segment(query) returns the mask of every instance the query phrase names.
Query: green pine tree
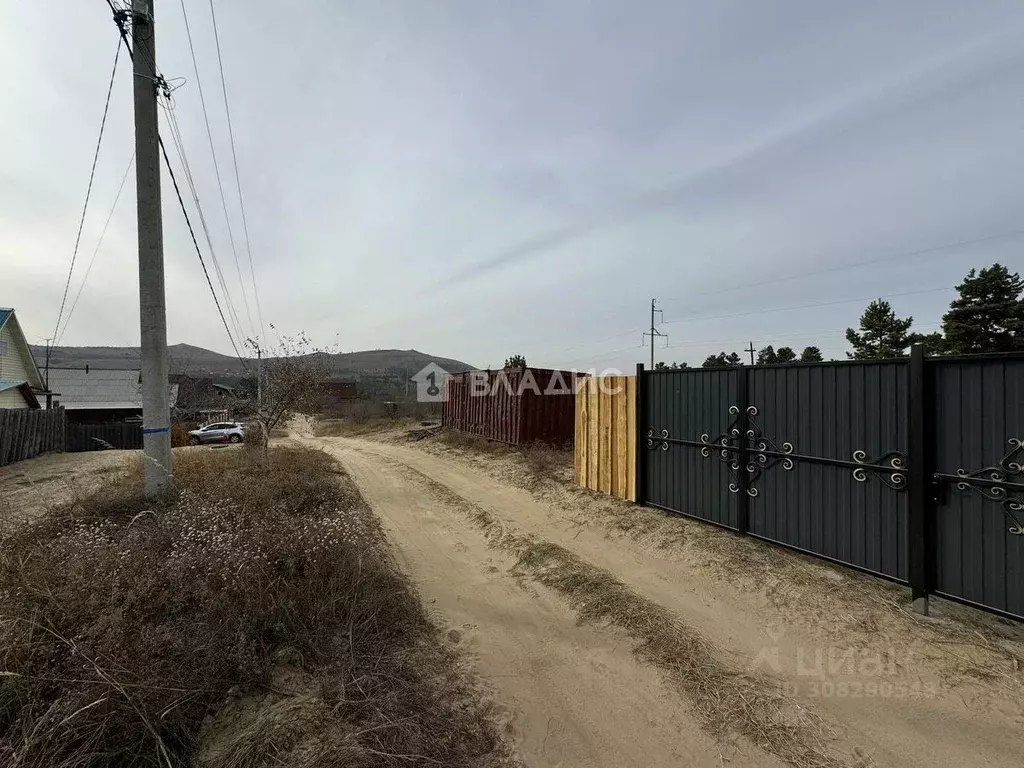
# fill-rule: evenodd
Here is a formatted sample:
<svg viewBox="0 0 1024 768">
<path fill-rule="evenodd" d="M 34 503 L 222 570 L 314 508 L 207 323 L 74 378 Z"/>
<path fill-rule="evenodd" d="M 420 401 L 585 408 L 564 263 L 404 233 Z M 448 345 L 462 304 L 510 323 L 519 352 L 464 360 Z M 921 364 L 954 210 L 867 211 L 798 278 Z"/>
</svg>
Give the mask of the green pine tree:
<svg viewBox="0 0 1024 768">
<path fill-rule="evenodd" d="M 778 356 L 772 345 L 769 345 L 758 351 L 756 365 L 770 365 L 778 362 Z"/>
<path fill-rule="evenodd" d="M 777 351 L 776 355 L 778 363 L 790 363 L 796 361 L 797 356 L 794 350 L 789 347 L 780 347 Z"/>
<path fill-rule="evenodd" d="M 849 358 L 858 360 L 891 358 L 904 356 L 913 339 L 909 331 L 913 321 L 912 317 L 901 319 L 897 317 L 890 304 L 886 301 L 880 299 L 870 302 L 860 319 L 860 333 L 849 327 L 846 332 L 846 338 L 853 348 L 853 352 L 846 352 Z"/>
<path fill-rule="evenodd" d="M 972 268 L 961 284 L 957 286 L 958 295 L 942 319 L 948 353 L 963 354 L 989 352 L 1024 351 L 1024 282 L 1018 273 L 1010 273 L 1006 267 L 997 263 L 978 272 Z"/>
<path fill-rule="evenodd" d="M 506 359 L 504 366 L 506 368 L 523 368 L 527 367 L 525 356 L 519 355 L 514 355 Z"/>
<path fill-rule="evenodd" d="M 816 346 L 806 346 L 802 352 L 800 358 L 801 362 L 823 362 L 823 357 L 820 349 Z"/>
<path fill-rule="evenodd" d="M 707 368 L 721 368 L 741 366 L 743 362 L 736 352 L 727 354 L 723 351 L 715 355 L 709 355 L 705 360 L 702 367 Z"/>
</svg>

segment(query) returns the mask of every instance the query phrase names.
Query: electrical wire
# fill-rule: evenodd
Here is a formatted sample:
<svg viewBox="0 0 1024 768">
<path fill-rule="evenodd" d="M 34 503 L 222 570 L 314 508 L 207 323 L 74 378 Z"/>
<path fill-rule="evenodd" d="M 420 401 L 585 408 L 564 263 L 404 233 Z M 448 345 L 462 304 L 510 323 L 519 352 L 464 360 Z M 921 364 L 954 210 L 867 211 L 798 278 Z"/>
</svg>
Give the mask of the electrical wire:
<svg viewBox="0 0 1024 768">
<path fill-rule="evenodd" d="M 205 276 L 219 314 L 235 353 L 247 374 L 249 373 L 248 367 L 240 354 L 215 291 L 193 228 L 176 178 L 170 163 L 163 140 L 158 136 L 159 144 L 168 173 L 171 179 L 195 249 L 198 256 Z"/>
<path fill-rule="evenodd" d="M 87 189 L 81 215 L 67 278 L 54 331 L 54 338 L 57 338 L 61 324 L 79 248 L 91 194 L 106 124 L 120 54 L 123 40 L 119 39 L 118 41 L 104 105 L 103 114 L 88 181 Z"/>
<path fill-rule="evenodd" d="M 238 166 L 236 147 L 226 85 L 220 41 L 214 5 L 214 0 L 209 0 L 219 68 L 234 170 L 244 235 L 259 323 L 261 332 L 264 338 L 266 334 L 254 269 L 250 240 Z"/>
<path fill-rule="evenodd" d="M 243 302 L 251 332 L 255 337 L 256 331 L 252 318 L 235 242 L 218 162 L 204 92 L 201 81 L 185 0 L 179 0 L 182 12 L 195 76 L 216 178 L 230 244 L 243 297 Z"/>
<path fill-rule="evenodd" d="M 203 208 L 199 199 L 198 192 L 184 145 L 176 115 L 172 106 L 169 103 L 166 109 L 171 136 L 180 161 L 196 207 L 218 281 L 222 289 L 235 332 L 240 343 L 245 337 L 240 319 L 230 293 L 226 279 L 216 254 Z"/>
<path fill-rule="evenodd" d="M 894 252 L 864 260 L 837 265 L 814 270 L 807 270 L 786 276 L 733 285 L 731 287 L 691 293 L 684 299 L 677 297 L 668 297 L 663 300 L 684 302 L 696 297 L 715 296 L 739 290 L 783 283 L 819 275 L 835 273 L 866 266 L 920 256 L 963 247 L 982 244 L 1024 235 L 1024 229 L 1017 229 L 953 242 L 949 242 L 914 250 Z M 605 309 L 591 315 L 592 319 L 597 319 L 622 312 L 636 305 L 632 303 Z"/>
<path fill-rule="evenodd" d="M 103 241 L 122 194 L 135 159 L 134 150 L 123 175 L 112 205 L 104 224 L 92 255 L 80 285 L 66 317 L 63 326 L 54 341 L 54 346 L 58 345 L 66 331 L 76 308 L 90 274 Z"/>
<path fill-rule="evenodd" d="M 230 327 L 227 321 L 212 282 L 181 193 L 181 191 L 169 159 L 163 139 L 158 132 L 157 137 L 158 143 L 194 246 L 221 320 L 235 353 L 244 371 L 249 375 L 249 370 L 244 358 L 240 354 Z M 125 11 L 117 9 L 111 0 L 106 0 L 114 16 L 114 20 L 119 32 L 120 38 L 128 51 L 130 57 L 134 61 L 135 53 L 128 41 L 124 21 L 126 17 Z M 154 81 L 159 88 L 163 84 L 165 95 L 169 98 L 170 89 L 166 87 L 165 82 L 159 73 L 155 63 L 151 57 L 146 56 L 145 62 L 148 63 L 155 77 Z"/>
<path fill-rule="evenodd" d="M 780 312 L 866 301 L 957 290 L 953 287 L 939 287 L 934 288 L 864 297 L 821 302 L 814 302 L 790 306 L 747 311 L 743 312 L 719 315 L 697 316 L 665 321 L 659 325 L 666 325 L 705 320 L 722 319 L 768 314 Z M 634 329 L 557 351 L 550 354 L 559 354 L 620 337 L 645 332 L 638 329 Z"/>
<path fill-rule="evenodd" d="M 790 306 L 719 315 L 695 316 L 665 321 L 662 325 L 667 325 L 704 320 L 721 319 L 768 314 L 778 312 L 798 310 L 808 308 L 820 307 L 859 302 L 931 293 L 955 291 L 955 287 L 938 287 L 934 288 L 863 297 L 822 302 L 815 302 Z"/>
</svg>

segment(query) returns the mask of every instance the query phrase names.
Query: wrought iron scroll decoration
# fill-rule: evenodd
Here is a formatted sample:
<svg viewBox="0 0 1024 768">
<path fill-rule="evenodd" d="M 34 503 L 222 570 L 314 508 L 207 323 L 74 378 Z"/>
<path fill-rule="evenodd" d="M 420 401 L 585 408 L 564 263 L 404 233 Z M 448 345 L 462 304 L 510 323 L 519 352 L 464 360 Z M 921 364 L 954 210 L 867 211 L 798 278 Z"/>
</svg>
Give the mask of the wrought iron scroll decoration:
<svg viewBox="0 0 1024 768">
<path fill-rule="evenodd" d="M 1011 483 L 1010 476 L 1024 476 L 1021 454 L 1024 454 L 1024 439 L 1012 438 L 1008 441 L 1011 449 L 993 466 L 987 467 L 969 472 L 961 468 L 956 471 L 957 476 L 962 479 L 955 486 L 962 491 L 970 490 L 984 498 L 999 503 L 1005 514 L 1013 522 L 1007 530 L 1014 535 L 1024 535 L 1024 525 L 1016 513 L 1024 512 L 1024 497 L 1010 494 L 1005 487 L 978 484 L 971 481 L 979 479 L 999 483 Z"/>
<path fill-rule="evenodd" d="M 746 465 L 747 481 L 746 493 L 751 497 L 756 497 L 760 494 L 755 484 L 762 472 L 781 463 L 786 472 L 795 469 L 795 462 L 791 457 L 776 454 L 791 454 L 795 450 L 792 443 L 784 442 L 781 448 L 771 439 L 763 435 L 760 425 L 756 420 L 758 409 L 754 406 L 748 406 L 746 410 L 748 427 L 745 434 L 749 459 Z M 728 412 L 734 418 L 722 433 L 713 439 L 708 432 L 700 435 L 700 442 L 680 441 L 685 444 L 698 445 L 702 456 L 707 459 L 714 456 L 727 465 L 734 478 L 728 487 L 731 493 L 740 493 L 740 486 L 738 479 L 741 468 L 738 458 L 741 433 L 739 426 L 740 407 L 734 405 L 729 407 Z M 654 450 L 668 450 L 671 436 L 667 429 L 661 430 L 659 438 L 652 427 L 647 433 L 647 448 Z"/>
<path fill-rule="evenodd" d="M 708 433 L 703 433 L 700 438 L 700 442 L 705 445 L 700 451 L 703 457 L 710 458 L 712 451 L 716 452 L 720 460 L 727 464 L 735 479 L 740 471 L 740 463 L 734 459 L 733 453 L 739 451 L 737 442 L 740 435 L 740 431 L 737 425 L 740 408 L 734 405 L 729 407 L 728 412 L 731 416 L 737 417 L 729 425 L 726 430 L 712 441 Z M 728 485 L 730 493 L 739 493 L 739 485 L 735 480 Z"/>
<path fill-rule="evenodd" d="M 795 461 L 788 456 L 768 455 L 769 451 L 775 454 L 791 454 L 795 451 L 793 444 L 787 441 L 782 443 L 781 449 L 769 438 L 762 434 L 760 425 L 755 418 L 758 413 L 757 407 L 752 405 L 747 407 L 748 421 L 748 427 L 746 435 L 748 441 L 751 458 L 747 465 L 748 478 L 747 493 L 752 497 L 758 496 L 759 492 L 755 485 L 762 472 L 775 466 L 780 463 L 785 471 L 792 471 L 795 467 Z"/>
<path fill-rule="evenodd" d="M 883 483 L 894 490 L 902 491 L 906 489 L 906 474 L 907 467 L 906 456 L 898 451 L 891 451 L 873 459 L 868 459 L 867 453 L 863 450 L 856 450 L 853 454 L 853 459 L 857 464 L 861 464 L 865 466 L 855 468 L 852 473 L 855 480 L 866 483 L 868 470 L 876 474 Z"/>
</svg>

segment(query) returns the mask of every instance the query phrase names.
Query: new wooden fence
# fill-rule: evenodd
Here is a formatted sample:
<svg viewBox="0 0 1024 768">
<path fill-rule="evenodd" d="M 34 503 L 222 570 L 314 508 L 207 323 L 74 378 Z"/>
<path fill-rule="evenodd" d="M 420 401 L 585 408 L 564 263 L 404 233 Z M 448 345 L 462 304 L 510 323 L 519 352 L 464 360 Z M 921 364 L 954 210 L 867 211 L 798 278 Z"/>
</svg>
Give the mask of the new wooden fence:
<svg viewBox="0 0 1024 768">
<path fill-rule="evenodd" d="M 66 422 L 63 407 L 49 410 L 27 409 L 0 409 L 0 467 L 52 451 L 64 451 Z"/>
<path fill-rule="evenodd" d="M 589 377 L 579 388 L 576 395 L 575 428 L 575 473 L 578 485 L 624 499 L 636 501 L 636 377 L 630 376 Z"/>
</svg>

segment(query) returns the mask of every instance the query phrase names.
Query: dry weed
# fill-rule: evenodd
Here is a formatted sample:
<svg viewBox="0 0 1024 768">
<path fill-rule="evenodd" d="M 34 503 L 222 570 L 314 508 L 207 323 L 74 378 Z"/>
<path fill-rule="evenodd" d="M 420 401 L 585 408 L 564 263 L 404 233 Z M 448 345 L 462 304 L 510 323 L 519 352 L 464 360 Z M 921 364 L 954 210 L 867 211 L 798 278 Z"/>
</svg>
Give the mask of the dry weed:
<svg viewBox="0 0 1024 768">
<path fill-rule="evenodd" d="M 426 617 L 414 591 L 394 567 L 376 521 L 351 482 L 324 453 L 276 446 L 267 452 L 207 451 L 182 453 L 175 464 L 180 496 L 157 506 L 143 500 L 139 472 L 109 481 L 101 488 L 0 539 L 0 764 L 31 768 L 201 765 L 205 768 L 342 765 L 360 768 L 418 765 L 484 766 L 500 764 L 506 758 L 484 708 Z M 298 690 L 281 692 L 281 670 L 289 665 L 297 670 Z"/>
</svg>

